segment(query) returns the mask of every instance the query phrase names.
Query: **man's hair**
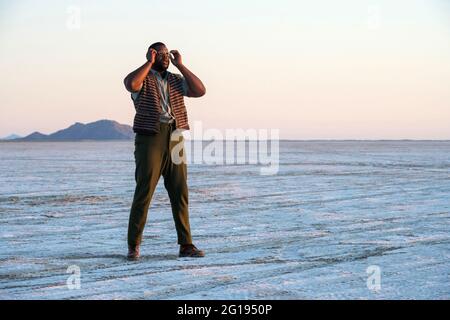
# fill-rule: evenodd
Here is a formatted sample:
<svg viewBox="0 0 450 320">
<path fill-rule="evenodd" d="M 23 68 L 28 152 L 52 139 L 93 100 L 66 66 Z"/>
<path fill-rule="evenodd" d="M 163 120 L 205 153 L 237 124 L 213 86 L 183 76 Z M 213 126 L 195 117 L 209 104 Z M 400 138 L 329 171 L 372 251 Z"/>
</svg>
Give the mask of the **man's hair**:
<svg viewBox="0 0 450 320">
<path fill-rule="evenodd" d="M 165 46 L 165 44 L 161 42 L 156 42 L 152 44 L 151 44 L 149 48 L 149 50 L 151 49 L 155 49 L 156 51 L 156 48 L 161 46 Z"/>
</svg>

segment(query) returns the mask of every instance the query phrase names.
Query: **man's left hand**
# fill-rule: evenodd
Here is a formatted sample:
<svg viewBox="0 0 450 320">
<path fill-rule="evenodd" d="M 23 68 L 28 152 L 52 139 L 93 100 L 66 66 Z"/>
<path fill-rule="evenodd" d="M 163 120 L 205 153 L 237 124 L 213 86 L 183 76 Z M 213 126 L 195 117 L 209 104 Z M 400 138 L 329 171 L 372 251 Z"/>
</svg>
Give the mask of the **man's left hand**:
<svg viewBox="0 0 450 320">
<path fill-rule="evenodd" d="M 180 53 L 176 50 L 171 50 L 170 52 L 171 54 L 170 59 L 173 65 L 177 67 L 182 65 L 182 58 Z"/>
</svg>

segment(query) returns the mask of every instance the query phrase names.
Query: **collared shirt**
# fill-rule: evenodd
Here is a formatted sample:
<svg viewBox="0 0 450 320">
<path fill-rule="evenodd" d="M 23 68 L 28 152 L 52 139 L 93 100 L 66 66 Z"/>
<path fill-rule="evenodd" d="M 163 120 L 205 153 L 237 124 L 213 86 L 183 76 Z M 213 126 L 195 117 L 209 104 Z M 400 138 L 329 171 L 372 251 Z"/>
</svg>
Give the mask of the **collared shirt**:
<svg viewBox="0 0 450 320">
<path fill-rule="evenodd" d="M 170 102 L 168 88 L 168 80 L 167 82 L 168 75 L 168 71 L 162 74 L 165 76 L 163 78 L 160 73 L 152 69 L 151 70 L 152 74 L 155 75 L 157 81 L 156 81 L 159 93 L 160 93 L 160 102 L 162 110 L 160 117 L 160 122 L 167 123 L 171 123 L 175 120 L 170 106 Z M 181 75 L 174 74 L 179 77 L 183 80 L 183 95 L 187 96 L 188 85 L 184 77 Z M 131 94 L 133 100 L 136 100 L 138 98 L 142 88 L 142 86 L 138 91 Z"/>
</svg>

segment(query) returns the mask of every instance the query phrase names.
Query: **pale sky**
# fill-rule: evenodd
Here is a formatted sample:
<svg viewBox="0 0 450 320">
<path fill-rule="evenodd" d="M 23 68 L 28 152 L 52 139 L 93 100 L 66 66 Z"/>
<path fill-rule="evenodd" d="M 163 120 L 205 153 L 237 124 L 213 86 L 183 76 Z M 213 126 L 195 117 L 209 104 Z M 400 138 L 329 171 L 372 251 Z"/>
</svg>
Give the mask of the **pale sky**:
<svg viewBox="0 0 450 320">
<path fill-rule="evenodd" d="M 203 121 L 203 127 L 224 130 L 229 128 L 280 129 L 280 137 L 286 139 L 450 139 L 450 0 L 423 0 L 263 1 L 220 1 L 202 0 L 180 1 L 60 1 L 0 1 L 0 138 L 12 133 L 26 135 L 34 131 L 50 133 L 75 123 L 109 119 L 132 125 L 134 108 L 129 95 L 123 85 L 123 77 L 144 63 L 147 48 L 153 42 L 162 41 L 171 49 L 179 50 L 187 67 L 203 80 L 208 93 L 200 99 L 186 98 L 190 122 Z M 76 16 L 80 9 L 79 29 Z M 171 65 L 170 71 L 179 72 Z"/>
</svg>

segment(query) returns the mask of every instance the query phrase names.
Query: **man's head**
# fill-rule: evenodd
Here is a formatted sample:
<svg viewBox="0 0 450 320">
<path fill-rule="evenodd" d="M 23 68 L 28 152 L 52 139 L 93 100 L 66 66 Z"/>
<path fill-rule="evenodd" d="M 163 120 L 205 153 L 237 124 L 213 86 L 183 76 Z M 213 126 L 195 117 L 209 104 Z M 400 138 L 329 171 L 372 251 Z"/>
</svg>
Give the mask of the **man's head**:
<svg viewBox="0 0 450 320">
<path fill-rule="evenodd" d="M 154 42 L 149 48 L 147 55 L 147 59 L 151 58 L 150 57 L 150 49 L 153 49 L 157 51 L 155 62 L 152 67 L 155 70 L 160 72 L 164 71 L 168 69 L 170 63 L 169 54 L 170 54 L 167 48 L 164 43 L 160 42 Z"/>
</svg>

